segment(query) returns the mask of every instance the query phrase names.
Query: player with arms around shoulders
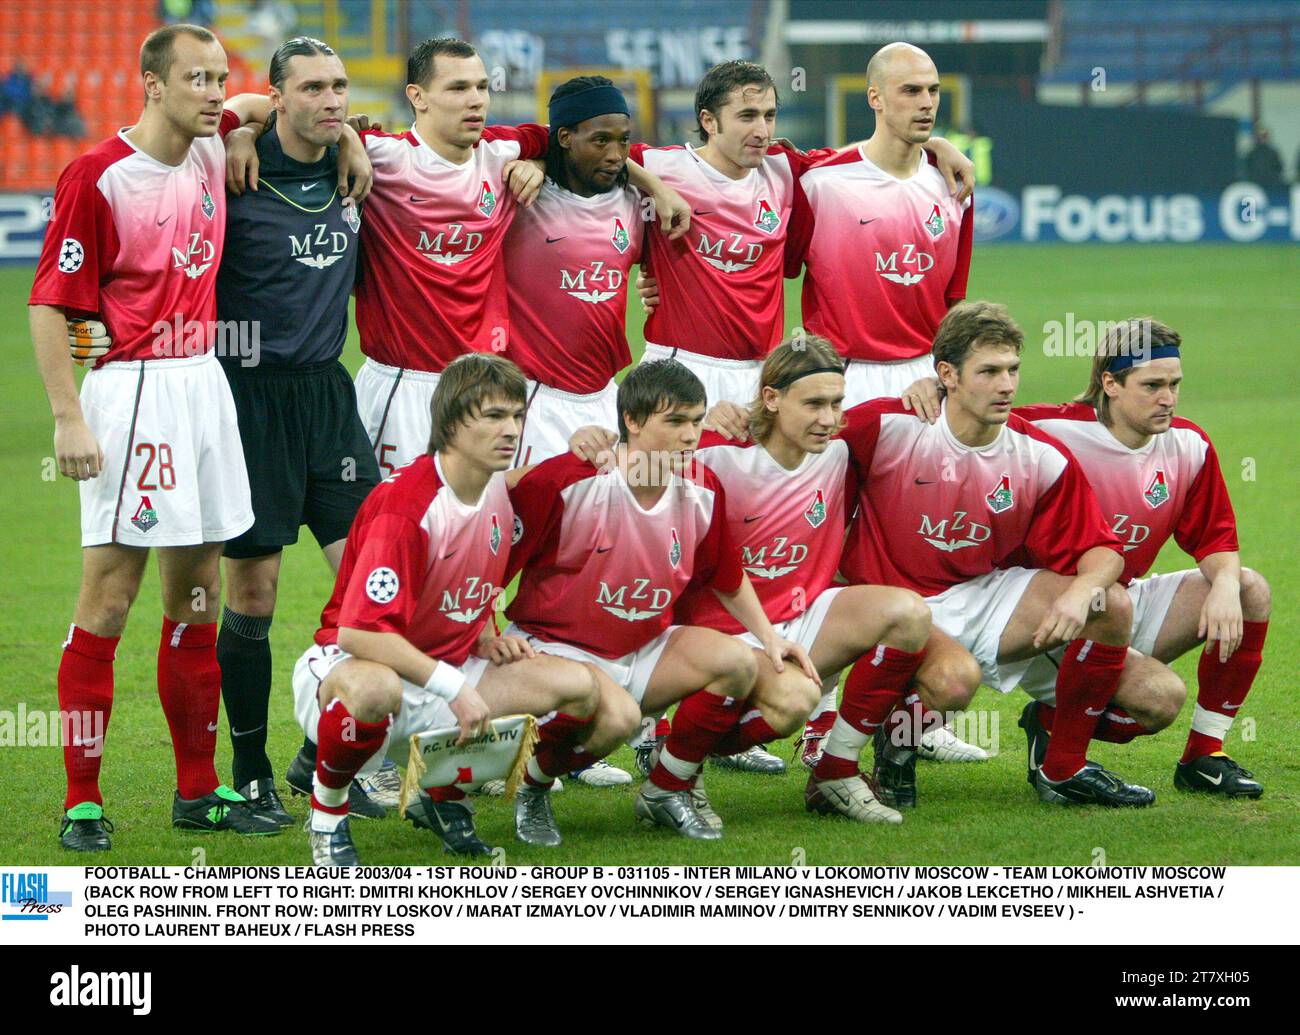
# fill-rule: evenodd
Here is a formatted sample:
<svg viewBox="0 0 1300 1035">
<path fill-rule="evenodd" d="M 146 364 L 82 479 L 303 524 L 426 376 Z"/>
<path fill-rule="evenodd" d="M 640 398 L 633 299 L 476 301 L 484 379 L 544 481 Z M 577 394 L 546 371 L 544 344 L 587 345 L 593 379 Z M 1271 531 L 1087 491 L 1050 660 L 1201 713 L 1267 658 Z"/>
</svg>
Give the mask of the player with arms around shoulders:
<svg viewBox="0 0 1300 1035">
<path fill-rule="evenodd" d="M 620 443 L 601 467 L 567 453 L 512 476 L 518 539 L 511 566 L 523 568 L 519 591 L 506 613 L 513 623 L 506 633 L 523 636 L 536 651 L 578 659 L 600 668 L 625 690 L 640 712 L 656 715 L 679 701 L 674 727 L 636 801 L 635 812 L 642 825 L 661 825 L 691 839 L 716 840 L 722 832 L 697 778 L 702 762 L 743 715 L 758 672 L 754 651 L 745 643 L 712 629 L 675 624 L 674 607 L 693 589 L 714 592 L 727 612 L 756 637 L 777 675 L 799 668 L 802 695 L 815 695 L 816 674 L 804 650 L 780 635 L 770 624 L 743 568 L 729 530 L 725 491 L 714 473 L 693 459 L 705 411 L 704 385 L 686 367 L 672 360 L 637 365 L 618 387 Z M 517 799 L 517 831 L 527 841 L 540 823 L 534 806 L 546 802 L 546 780 L 564 769 L 529 774 L 530 788 Z"/>
<path fill-rule="evenodd" d="M 171 733 L 177 777 L 171 824 L 180 830 L 227 830 L 254 835 L 278 833 L 278 825 L 254 814 L 246 800 L 220 782 L 213 767 L 221 681 L 215 650 L 222 544 L 247 529 L 254 521 L 231 391 L 213 353 L 216 280 L 225 238 L 224 151 L 222 136 L 250 115 L 249 96 L 225 103 L 226 55 L 213 33 L 196 25 L 176 24 L 153 31 L 140 49 L 145 105 L 138 121 L 68 165 L 56 186 L 54 211 L 29 301 L 31 327 L 38 365 L 55 420 L 55 451 L 61 472 L 79 482 L 83 548 L 81 589 L 59 669 L 58 692 L 63 713 L 94 716 L 96 729 L 67 732 L 64 754 L 67 789 L 59 839 L 64 848 L 81 851 L 108 850 L 112 825 L 105 819 L 98 775 L 113 698 L 113 665 L 117 646 L 141 582 L 150 547 L 158 547 L 164 616 L 158 654 L 158 690 Z M 68 349 L 77 361 L 96 363 L 77 394 Z M 69 318 L 92 317 L 93 335 L 69 326 Z"/>
<path fill-rule="evenodd" d="M 916 419 L 898 399 L 879 399 L 850 409 L 845 437 L 859 475 L 859 509 L 840 568 L 848 581 L 907 586 L 927 598 L 935 625 L 961 642 L 981 664 L 985 684 L 1004 693 L 1015 689 L 1035 656 L 1065 644 L 1054 686 L 1057 705 L 1053 737 L 1033 770 L 1033 783 L 1044 802 L 1142 806 L 1153 804 L 1153 792 L 1127 783 L 1086 758 L 1086 748 L 1111 700 L 1156 728 L 1176 717 L 1185 690 L 1169 668 L 1128 649 L 1133 613 L 1128 594 L 1116 582 L 1123 568 L 1123 548 L 1103 518 L 1078 462 L 1056 440 L 1011 412 L 1018 381 L 1023 335 L 1002 305 L 967 301 L 952 308 L 942 322 L 933 345 L 934 365 L 947 393 L 935 424 Z M 905 745 L 877 742 L 877 777 L 887 787 L 903 772 Z"/>
<path fill-rule="evenodd" d="M 429 451 L 382 482 L 361 507 L 347 541 L 333 595 L 323 611 L 315 642 L 299 659 L 294 672 L 295 714 L 306 735 L 318 745 L 310 829 L 313 862 L 322 865 L 357 865 L 357 855 L 348 823 L 348 787 L 361 766 L 389 744 L 403 745 L 416 733 L 458 725 L 462 742 L 481 733 L 491 718 L 512 714 L 548 715 L 580 732 L 588 747 L 600 754 L 618 745 L 635 725 L 635 712 L 622 701 L 621 691 L 591 668 L 560 658 L 540 657 L 518 637 L 498 637 L 493 622 L 496 598 L 505 584 L 514 514 L 503 474 L 513 460 L 525 405 L 525 379 L 516 366 L 500 356 L 476 354 L 450 363 L 434 394 Z M 473 812 L 455 785 L 422 792 L 413 818 L 451 852 L 473 856 L 491 854 L 474 829 Z M 604 721 L 601 699 L 613 702 L 614 722 Z"/>
<path fill-rule="evenodd" d="M 1271 587 L 1260 573 L 1241 566 L 1235 518 L 1214 446 L 1201 427 L 1175 414 L 1183 378 L 1180 334 L 1147 316 L 1113 324 L 1096 355 L 1088 389 L 1071 404 L 1018 407 L 1017 414 L 1063 442 L 1077 458 L 1125 551 L 1123 576 L 1134 613 L 1133 648 L 1166 664 L 1200 645 L 1197 700 L 1185 749 L 1173 773 L 1176 789 L 1235 797 L 1260 798 L 1264 786 L 1223 751 L 1223 743 L 1259 671 L 1271 610 Z M 1113 706 L 1103 718 L 1110 740 L 1122 741 L 1156 731 L 1141 719 Z M 1197 568 L 1149 575 L 1160 550 L 1170 537 L 1197 562 Z M 1029 705 L 1021 721 L 1032 740 L 1053 727 L 1053 709 L 1042 703 L 1031 716 Z M 1033 662 L 1025 684 L 1048 676 L 1048 658 Z"/>
</svg>

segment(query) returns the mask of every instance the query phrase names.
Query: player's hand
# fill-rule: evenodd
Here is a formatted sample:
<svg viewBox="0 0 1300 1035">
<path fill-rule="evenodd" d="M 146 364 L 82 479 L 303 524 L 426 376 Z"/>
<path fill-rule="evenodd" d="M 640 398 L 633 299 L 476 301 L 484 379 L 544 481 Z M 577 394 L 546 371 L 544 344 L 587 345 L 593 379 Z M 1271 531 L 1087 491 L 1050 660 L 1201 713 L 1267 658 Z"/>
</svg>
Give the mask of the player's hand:
<svg viewBox="0 0 1300 1035">
<path fill-rule="evenodd" d="M 773 636 L 764 646 L 764 651 L 778 674 L 784 671 L 784 659 L 788 658 L 801 668 L 805 675 L 820 687 L 822 680 L 806 651 L 798 644 L 778 636 Z"/>
<path fill-rule="evenodd" d="M 1082 631 L 1088 619 L 1092 598 L 1091 591 L 1086 586 L 1080 587 L 1077 580 L 1051 603 L 1034 635 L 1033 644 L 1036 649 L 1050 648 L 1077 638 Z"/>
<path fill-rule="evenodd" d="M 244 189 L 258 190 L 259 161 L 256 150 L 258 135 L 257 126 L 243 126 L 230 131 L 224 138 L 226 157 L 227 187 L 233 194 L 242 195 Z"/>
<path fill-rule="evenodd" d="M 372 121 L 368 115 L 363 113 L 349 116 L 346 123 L 358 134 L 368 129 L 372 129 L 378 131 L 382 131 L 382 124 L 376 121 Z"/>
<path fill-rule="evenodd" d="M 941 138 L 932 138 L 931 143 L 937 162 L 937 167 L 944 177 L 950 194 L 961 204 L 972 195 L 975 184 L 974 162 L 948 141 Z"/>
<path fill-rule="evenodd" d="M 1240 600 L 1240 585 L 1236 581 L 1216 579 L 1212 584 L 1201 611 L 1198 624 L 1198 636 L 1205 640 L 1205 652 L 1210 652 L 1217 641 L 1219 662 L 1224 664 L 1239 647 L 1244 633 L 1243 617 Z"/>
<path fill-rule="evenodd" d="M 338 194 L 343 197 L 343 205 L 358 205 L 366 199 L 373 185 L 373 169 L 364 144 L 353 130 L 349 128 L 341 135 L 338 156 Z"/>
<path fill-rule="evenodd" d="M 939 418 L 942 399 L 941 382 L 936 378 L 921 378 L 905 389 L 901 396 L 904 408 L 913 411 L 917 417 L 932 425 Z"/>
<path fill-rule="evenodd" d="M 652 313 L 659 303 L 658 283 L 656 278 L 643 267 L 639 267 L 636 283 L 636 289 L 643 307 L 648 314 Z"/>
<path fill-rule="evenodd" d="M 485 732 L 490 721 L 490 710 L 474 686 L 466 683 L 454 700 L 449 703 L 449 707 L 456 719 L 461 733 L 456 742 L 459 745 Z"/>
<path fill-rule="evenodd" d="M 502 167 L 506 185 L 522 208 L 530 207 L 538 195 L 545 178 L 544 163 L 539 160 L 513 160 Z"/>
<path fill-rule="evenodd" d="M 772 139 L 770 146 L 774 146 L 786 149 L 800 155 L 804 155 L 806 153 L 800 149 L 787 138 L 781 137 Z"/>
<path fill-rule="evenodd" d="M 110 350 L 112 343 L 107 327 L 103 322 L 93 319 L 68 319 L 67 323 L 69 348 L 73 362 L 78 365 L 93 368 Z"/>
<path fill-rule="evenodd" d="M 536 657 L 536 652 L 526 639 L 513 636 L 494 637 L 480 649 L 480 656 L 497 666 L 502 666 L 516 661 Z"/>
<path fill-rule="evenodd" d="M 749 440 L 749 416 L 747 410 L 735 403 L 724 400 L 715 404 L 707 413 L 704 422 L 704 428 L 717 432 L 729 441 L 743 442 Z"/>
<path fill-rule="evenodd" d="M 614 432 L 596 425 L 587 425 L 578 429 L 569 439 L 570 449 L 578 458 L 592 463 L 603 470 L 611 464 L 614 456 L 614 450 L 618 442 L 618 435 Z"/>
<path fill-rule="evenodd" d="M 103 453 L 95 437 L 81 416 L 56 421 L 54 440 L 55 454 L 60 473 L 77 481 L 87 480 L 98 476 L 103 468 Z"/>
<path fill-rule="evenodd" d="M 652 196 L 654 211 L 658 219 L 661 231 L 667 236 L 668 240 L 675 240 L 684 236 L 689 229 L 691 216 L 691 206 L 672 188 L 664 184 L 663 189 Z"/>
</svg>

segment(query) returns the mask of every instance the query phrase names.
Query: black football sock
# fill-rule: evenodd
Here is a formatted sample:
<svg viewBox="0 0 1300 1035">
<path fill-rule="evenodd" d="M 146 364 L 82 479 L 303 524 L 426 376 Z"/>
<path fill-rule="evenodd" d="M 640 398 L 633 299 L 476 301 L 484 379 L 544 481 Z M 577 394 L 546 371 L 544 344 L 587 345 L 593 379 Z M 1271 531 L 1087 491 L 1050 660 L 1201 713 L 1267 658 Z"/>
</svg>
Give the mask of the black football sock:
<svg viewBox="0 0 1300 1035">
<path fill-rule="evenodd" d="M 255 779 L 272 778 L 272 767 L 266 753 L 268 709 L 272 680 L 272 656 L 268 635 L 273 618 L 246 615 L 224 607 L 217 643 L 217 655 L 222 675 L 222 695 L 229 724 L 233 752 L 232 782 L 236 789 Z"/>
</svg>

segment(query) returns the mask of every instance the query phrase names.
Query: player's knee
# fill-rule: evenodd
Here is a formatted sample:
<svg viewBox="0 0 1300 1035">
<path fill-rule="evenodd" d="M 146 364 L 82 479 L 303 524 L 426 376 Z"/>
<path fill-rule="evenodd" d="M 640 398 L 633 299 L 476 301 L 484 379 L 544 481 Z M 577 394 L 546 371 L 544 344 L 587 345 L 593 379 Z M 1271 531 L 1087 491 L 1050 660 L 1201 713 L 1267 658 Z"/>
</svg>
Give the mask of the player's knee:
<svg viewBox="0 0 1300 1035">
<path fill-rule="evenodd" d="M 890 636 L 891 644 L 903 650 L 914 652 L 921 650 L 929 637 L 931 629 L 931 612 L 924 600 L 917 593 L 907 590 L 897 590 L 891 609 Z"/>
<path fill-rule="evenodd" d="M 917 675 L 917 688 L 924 704 L 930 709 L 944 713 L 964 709 L 973 697 L 981 682 L 982 672 L 977 661 L 968 652 L 953 655 L 931 664 L 923 664 Z"/>
<path fill-rule="evenodd" d="M 258 578 L 252 579 L 238 579 L 230 578 L 226 588 L 228 609 L 241 614 L 260 617 L 269 617 L 274 614 L 277 598 L 278 578 Z"/>
<path fill-rule="evenodd" d="M 369 723 L 378 722 L 388 715 L 397 713 L 400 708 L 402 693 L 402 683 L 400 678 L 393 670 L 381 665 L 367 665 L 364 670 L 355 670 L 349 673 L 332 673 L 326 677 L 326 684 L 332 679 L 337 679 L 331 688 L 334 696 L 342 699 L 349 712 L 357 721 Z"/>
<path fill-rule="evenodd" d="M 564 702 L 560 710 L 577 718 L 590 719 L 595 715 L 600 701 L 600 686 L 594 671 L 587 666 L 572 662 L 565 662 L 565 681 Z M 570 669 L 578 670 L 571 673 Z"/>
<path fill-rule="evenodd" d="M 640 707 L 631 695 L 620 691 L 619 693 L 602 695 L 598 717 L 609 731 L 614 742 L 621 743 L 628 741 L 640 731 L 643 717 Z"/>
<path fill-rule="evenodd" d="M 758 707 L 768 725 L 780 736 L 785 736 L 802 727 L 820 700 L 822 690 L 801 671 L 788 663 L 785 672 L 769 680 L 760 679 L 750 700 L 750 704 Z"/>
<path fill-rule="evenodd" d="M 755 685 L 758 674 L 758 663 L 753 649 L 736 639 L 727 636 L 725 644 L 720 645 L 716 658 L 724 686 L 732 692 L 731 696 L 744 697 L 748 695 Z"/>
<path fill-rule="evenodd" d="M 1241 574 L 1241 600 L 1244 619 L 1248 621 L 1265 621 L 1271 616 L 1271 588 L 1265 578 L 1255 570 L 1243 567 Z"/>
<path fill-rule="evenodd" d="M 1117 583 L 1111 585 L 1106 591 L 1099 611 L 1095 611 L 1089 621 L 1087 635 L 1091 638 L 1113 643 L 1126 643 L 1131 635 L 1133 615 L 1131 600 L 1126 589 Z"/>
</svg>

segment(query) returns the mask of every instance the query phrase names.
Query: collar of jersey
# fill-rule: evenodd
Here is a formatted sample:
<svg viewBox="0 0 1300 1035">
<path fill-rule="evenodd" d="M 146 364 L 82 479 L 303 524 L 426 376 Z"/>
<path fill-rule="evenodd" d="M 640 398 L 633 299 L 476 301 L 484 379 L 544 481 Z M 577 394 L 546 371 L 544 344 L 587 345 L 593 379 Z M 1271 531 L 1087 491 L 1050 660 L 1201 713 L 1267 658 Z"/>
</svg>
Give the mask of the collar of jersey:
<svg viewBox="0 0 1300 1035">
<path fill-rule="evenodd" d="M 805 472 L 820 457 L 826 455 L 838 440 L 832 439 L 828 444 L 827 449 L 820 454 L 806 452 L 797 466 L 793 469 L 788 469 L 781 465 L 762 443 L 755 442 L 755 446 L 765 458 L 764 463 L 774 471 L 787 478 L 792 479 Z"/>
<path fill-rule="evenodd" d="M 920 161 L 916 170 L 912 175 L 904 178 L 897 177 L 885 171 L 867 156 L 864 143 L 859 145 L 858 152 L 863 163 L 884 177 L 898 183 L 910 183 L 918 177 L 923 174 L 929 163 L 923 148 L 920 157 Z"/>
<path fill-rule="evenodd" d="M 434 452 L 433 457 L 436 473 L 441 484 L 448 492 L 455 506 L 465 514 L 475 514 L 482 510 L 487 500 L 492 482 L 498 475 L 494 474 L 489 480 L 477 502 L 473 504 L 467 503 L 461 499 L 444 475 L 438 455 Z"/>
<path fill-rule="evenodd" d="M 675 472 L 671 472 L 669 482 L 654 505 L 648 509 L 644 508 L 637 499 L 626 479 L 619 465 L 615 464 L 612 469 L 611 474 L 637 513 L 646 516 L 653 516 L 659 513 L 666 507 L 675 487 L 682 478 Z"/>
<path fill-rule="evenodd" d="M 1003 435 L 1007 433 L 1006 423 L 999 427 L 998 432 L 993 441 L 983 446 L 976 447 L 967 445 L 959 440 L 952 431 L 947 419 L 946 398 L 941 404 L 941 414 L 936 423 L 940 430 L 940 434 L 954 447 L 965 452 L 980 454 L 991 453 L 999 447 Z M 907 419 L 918 420 L 915 416 L 909 413 L 905 415 Z"/>
<path fill-rule="evenodd" d="M 186 166 L 192 150 L 194 141 L 191 142 L 191 146 L 179 165 L 170 165 L 155 158 L 145 152 L 126 136 L 126 131 L 135 127 L 131 126 L 119 129 L 118 136 L 137 156 L 152 164 L 160 169 L 170 172 L 177 172 Z M 196 140 L 205 138 L 193 138 Z"/>
<path fill-rule="evenodd" d="M 749 179 L 757 173 L 757 169 L 749 169 L 745 175 L 738 180 L 734 180 L 723 173 L 697 154 L 696 149 L 690 142 L 686 142 L 684 146 L 696 161 L 707 177 L 724 184 L 738 184 L 747 183 Z"/>
<path fill-rule="evenodd" d="M 473 162 L 473 149 L 471 149 L 471 156 L 463 163 L 453 163 L 439 154 L 421 137 L 413 124 L 409 131 L 411 135 L 416 141 L 426 157 L 436 163 L 452 169 L 462 170 L 471 166 Z"/>
<path fill-rule="evenodd" d="M 621 197 L 628 188 L 612 188 L 611 190 L 588 197 L 580 195 L 557 184 L 549 177 L 544 180 L 543 192 L 551 194 L 561 203 L 593 208 L 598 206 L 614 197 Z"/>
<path fill-rule="evenodd" d="M 1153 452 L 1157 441 L 1161 436 L 1153 434 L 1146 445 L 1138 448 L 1129 447 L 1115 436 L 1113 431 L 1098 419 L 1096 424 L 1107 434 L 1107 444 L 1128 456 L 1146 456 Z M 1163 434 L 1169 434 L 1168 430 Z"/>
<path fill-rule="evenodd" d="M 338 195 L 338 187 L 336 182 L 334 190 L 325 204 L 318 208 L 309 208 L 298 203 L 277 188 L 271 180 L 265 179 L 259 179 L 261 184 L 269 188 L 280 198 L 293 207 L 308 213 L 317 213 L 325 211 L 331 207 Z"/>
</svg>

